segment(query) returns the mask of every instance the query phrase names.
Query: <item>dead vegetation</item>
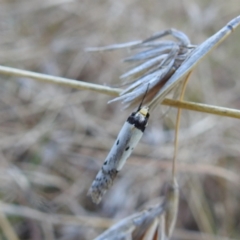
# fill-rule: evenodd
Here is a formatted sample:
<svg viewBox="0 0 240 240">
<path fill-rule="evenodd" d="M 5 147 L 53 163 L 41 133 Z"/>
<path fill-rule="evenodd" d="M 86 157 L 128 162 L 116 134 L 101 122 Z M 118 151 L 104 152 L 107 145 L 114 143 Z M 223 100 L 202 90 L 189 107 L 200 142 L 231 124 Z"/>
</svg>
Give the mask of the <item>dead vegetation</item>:
<svg viewBox="0 0 240 240">
<path fill-rule="evenodd" d="M 93 179 L 103 162 L 124 121 L 129 114 L 128 110 L 122 111 L 120 103 L 106 104 L 110 97 L 87 91 L 80 91 L 70 88 L 41 83 L 25 77 L 12 77 L 1 74 L 0 103 L 0 148 L 1 170 L 0 238 L 5 239 L 57 239 L 61 240 L 92 239 L 96 237 L 115 222 L 147 208 L 144 204 L 154 205 L 162 194 L 163 185 L 169 178 L 172 165 L 176 110 L 162 107 L 155 110 L 142 140 L 132 155 L 118 178 L 99 206 L 94 206 L 86 195 Z M 99 46 L 145 38 L 155 32 L 172 27 L 179 29 L 188 35 L 192 44 L 198 44 L 213 34 L 239 13 L 238 1 L 193 2 L 189 1 L 151 1 L 147 3 L 143 1 L 102 1 L 98 2 L 65 0 L 39 1 L 0 1 L 0 57 L 2 65 L 95 83 L 115 85 L 119 84 L 119 76 L 127 70 L 120 61 L 128 52 L 118 52 L 90 54 L 83 51 L 87 46 Z M 173 233 L 173 239 L 216 239 L 220 240 L 239 239 L 240 235 L 239 154 L 239 120 L 183 110 L 179 140 L 178 165 L 178 179 L 180 190 L 179 210 L 176 227 Z M 185 96 L 186 100 L 239 109 L 239 56 L 240 52 L 239 41 L 240 33 L 238 29 L 230 38 L 208 56 L 197 68 L 192 75 Z"/>
</svg>

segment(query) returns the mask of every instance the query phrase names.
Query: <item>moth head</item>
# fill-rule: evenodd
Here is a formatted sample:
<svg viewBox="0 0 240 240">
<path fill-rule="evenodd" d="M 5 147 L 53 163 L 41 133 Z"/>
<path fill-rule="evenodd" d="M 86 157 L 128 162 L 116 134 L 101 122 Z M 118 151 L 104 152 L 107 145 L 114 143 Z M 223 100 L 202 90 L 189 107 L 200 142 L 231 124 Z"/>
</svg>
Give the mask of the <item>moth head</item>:
<svg viewBox="0 0 240 240">
<path fill-rule="evenodd" d="M 143 107 L 139 110 L 139 114 L 140 113 L 145 117 L 149 117 L 149 108 L 145 106 Z"/>
</svg>

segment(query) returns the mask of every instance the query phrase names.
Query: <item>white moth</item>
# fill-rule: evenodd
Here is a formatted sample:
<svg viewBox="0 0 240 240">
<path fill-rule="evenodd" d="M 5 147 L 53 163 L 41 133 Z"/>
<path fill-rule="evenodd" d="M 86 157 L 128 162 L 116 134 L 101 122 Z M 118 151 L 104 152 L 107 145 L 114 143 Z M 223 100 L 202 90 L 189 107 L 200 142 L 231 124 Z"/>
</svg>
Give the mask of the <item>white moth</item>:
<svg viewBox="0 0 240 240">
<path fill-rule="evenodd" d="M 88 193 L 91 197 L 93 202 L 97 204 L 101 201 L 102 197 L 105 193 L 112 185 L 117 173 L 121 170 L 127 159 L 131 154 L 133 150 L 140 140 L 147 125 L 149 117 L 149 107 L 141 107 L 141 104 L 137 111 L 132 113 L 124 124 L 118 135 L 118 136 L 107 157 L 102 167 L 98 173 L 90 188 Z"/>
</svg>

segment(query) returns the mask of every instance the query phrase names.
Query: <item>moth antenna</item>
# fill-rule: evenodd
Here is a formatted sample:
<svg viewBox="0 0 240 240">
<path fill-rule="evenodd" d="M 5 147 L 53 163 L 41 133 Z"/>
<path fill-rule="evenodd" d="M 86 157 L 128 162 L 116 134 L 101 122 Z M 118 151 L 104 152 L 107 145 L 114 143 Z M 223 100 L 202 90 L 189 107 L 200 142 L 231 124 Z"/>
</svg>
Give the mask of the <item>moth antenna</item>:
<svg viewBox="0 0 240 240">
<path fill-rule="evenodd" d="M 146 96 L 148 92 L 150 83 L 148 83 L 147 88 L 145 92 L 141 102 L 137 110 L 137 113 L 141 108 L 143 103 Z"/>
</svg>

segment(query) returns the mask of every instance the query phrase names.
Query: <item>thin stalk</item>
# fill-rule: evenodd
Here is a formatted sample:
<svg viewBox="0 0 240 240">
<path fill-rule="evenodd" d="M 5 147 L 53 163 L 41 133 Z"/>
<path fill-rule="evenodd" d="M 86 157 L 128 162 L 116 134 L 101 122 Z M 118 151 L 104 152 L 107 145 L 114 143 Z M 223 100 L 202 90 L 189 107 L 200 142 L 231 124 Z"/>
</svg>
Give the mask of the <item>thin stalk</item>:
<svg viewBox="0 0 240 240">
<path fill-rule="evenodd" d="M 172 181 L 174 181 L 176 173 L 177 156 L 178 150 L 178 140 L 180 124 L 180 121 L 182 109 L 180 108 L 178 108 L 177 116 L 176 121 L 176 128 L 175 132 L 174 149 L 173 163 L 172 168 Z M 181 94 L 179 100 L 181 101 L 183 99 L 187 84 L 188 81 L 192 72 L 193 71 L 189 72 L 186 78 L 183 83 Z"/>
<path fill-rule="evenodd" d="M 178 149 L 178 139 L 180 123 L 181 116 L 182 110 L 183 109 L 179 108 L 177 113 L 176 124 L 175 136 L 174 143 L 174 153 L 173 157 L 172 174 L 172 180 L 174 181 L 176 174 L 177 157 Z M 181 101 L 183 99 L 186 88 L 187 87 L 187 83 L 192 72 L 189 72 L 186 78 L 183 83 L 181 94 L 179 100 Z"/>
<path fill-rule="evenodd" d="M 212 105 L 198 103 L 185 101 L 181 101 L 170 99 L 165 99 L 163 103 L 161 104 L 174 107 L 189 110 L 216 115 L 225 117 L 229 117 L 233 118 L 240 119 L 240 110 L 236 109 L 229 108 L 216 106 Z"/>
<path fill-rule="evenodd" d="M 5 67 L 0 65 L 0 74 L 11 76 L 14 76 L 30 78 L 43 82 L 60 85 L 74 88 L 84 90 L 94 91 L 100 93 L 112 96 L 117 96 L 121 93 L 122 89 L 116 88 L 112 88 L 107 86 L 103 86 L 98 84 L 91 83 L 70 79 L 59 77 L 28 71 L 9 67 Z M 212 114 L 220 116 L 235 118 L 240 119 L 240 111 L 236 109 L 227 108 L 210 105 L 191 102 L 181 101 L 166 98 L 162 103 L 163 105 L 190 110 L 195 111 Z"/>
<path fill-rule="evenodd" d="M 2 66 L 0 66 L 0 73 L 3 74 L 10 76 L 14 76 L 31 78 L 40 81 L 48 83 L 51 83 L 60 85 L 74 88 L 78 89 L 96 91 L 96 92 L 114 96 L 118 96 L 122 89 L 118 89 L 91 83 L 70 79 L 59 77 L 44 74 L 13 68 Z"/>
</svg>

